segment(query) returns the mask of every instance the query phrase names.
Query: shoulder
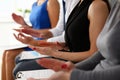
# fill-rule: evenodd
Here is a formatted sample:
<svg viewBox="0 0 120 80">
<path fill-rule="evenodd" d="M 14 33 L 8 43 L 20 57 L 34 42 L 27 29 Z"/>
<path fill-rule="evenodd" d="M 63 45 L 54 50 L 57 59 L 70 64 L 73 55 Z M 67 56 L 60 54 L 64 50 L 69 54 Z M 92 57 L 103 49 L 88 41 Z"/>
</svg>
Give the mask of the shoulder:
<svg viewBox="0 0 120 80">
<path fill-rule="evenodd" d="M 33 2 L 32 7 L 37 5 L 37 2 Z"/>
<path fill-rule="evenodd" d="M 101 0 L 94 0 L 91 4 L 89 8 L 91 10 L 96 10 L 94 11 L 104 9 L 106 8 L 107 10 L 108 6 L 107 3 L 105 1 Z"/>
<path fill-rule="evenodd" d="M 59 2 L 57 1 L 59 0 L 48 0 L 49 5 L 50 4 L 54 4 L 53 5 Z"/>
<path fill-rule="evenodd" d="M 110 12 L 109 11 L 108 6 L 106 2 L 102 0 L 94 0 L 91 4 L 88 11 L 88 14 L 89 16 L 93 15 L 91 16 L 98 15 L 101 14 L 99 15 L 106 13 Z"/>
</svg>

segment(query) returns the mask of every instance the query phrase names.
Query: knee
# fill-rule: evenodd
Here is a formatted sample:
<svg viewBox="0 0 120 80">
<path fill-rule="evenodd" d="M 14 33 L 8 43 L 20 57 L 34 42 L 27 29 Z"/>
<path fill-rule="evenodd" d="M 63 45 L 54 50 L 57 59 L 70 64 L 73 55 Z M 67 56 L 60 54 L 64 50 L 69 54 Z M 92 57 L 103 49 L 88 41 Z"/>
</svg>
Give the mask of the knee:
<svg viewBox="0 0 120 80">
<path fill-rule="evenodd" d="M 12 60 L 14 60 L 17 55 L 21 52 L 23 51 L 21 50 L 7 50 L 9 51 L 5 51 L 7 52 L 5 53 L 7 61 Z"/>
<path fill-rule="evenodd" d="M 14 77 L 14 78 L 18 78 L 17 77 L 19 73 L 19 72 L 24 71 L 26 70 L 23 68 L 26 68 L 26 64 L 25 66 L 24 62 L 21 62 L 17 64 L 16 65 L 13 70 L 12 73 Z"/>
<path fill-rule="evenodd" d="M 20 70 L 19 69 L 15 67 L 13 70 L 13 75 L 15 79 L 17 78 L 17 74 Z"/>
<path fill-rule="evenodd" d="M 14 60 L 14 56 L 12 55 L 15 54 L 11 52 L 13 51 L 6 51 L 5 56 L 7 61 L 12 60 Z"/>
<path fill-rule="evenodd" d="M 2 56 L 3 61 L 6 57 L 7 53 L 7 52 L 8 51 L 5 51 Z"/>
<path fill-rule="evenodd" d="M 8 50 L 4 51 L 4 52 L 2 57 L 3 61 L 9 61 L 11 58 L 11 54 L 9 53 L 12 53 Z M 9 58 L 10 58 L 10 59 L 9 60 Z"/>
</svg>

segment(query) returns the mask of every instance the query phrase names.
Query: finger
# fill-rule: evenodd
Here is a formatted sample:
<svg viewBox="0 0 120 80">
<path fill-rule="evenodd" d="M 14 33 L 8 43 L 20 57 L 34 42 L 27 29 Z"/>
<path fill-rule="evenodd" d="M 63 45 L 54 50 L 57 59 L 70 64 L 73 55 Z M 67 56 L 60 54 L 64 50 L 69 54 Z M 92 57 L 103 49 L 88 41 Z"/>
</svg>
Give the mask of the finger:
<svg viewBox="0 0 120 80">
<path fill-rule="evenodd" d="M 42 46 L 51 46 L 55 43 L 51 42 L 47 42 L 44 40 L 40 40 L 39 45 Z"/>
<path fill-rule="evenodd" d="M 54 71 L 58 71 L 66 69 L 68 67 L 65 62 L 66 61 L 61 61 L 57 59 L 47 58 L 44 58 L 36 60 L 37 63 L 42 66 L 49 69 L 53 69 Z"/>
<path fill-rule="evenodd" d="M 29 45 L 28 47 L 37 52 L 41 54 L 45 53 L 44 52 L 42 49 L 42 48 L 35 46 L 33 46 Z"/>
<path fill-rule="evenodd" d="M 22 27 L 21 31 L 24 33 L 28 34 L 32 33 L 32 29 L 31 28 L 23 27 Z"/>
<path fill-rule="evenodd" d="M 14 13 L 12 13 L 12 17 L 14 21 L 16 16 L 18 16 Z"/>
<path fill-rule="evenodd" d="M 21 42 L 24 43 L 24 41 L 25 37 L 20 33 L 18 34 L 19 35 L 13 34 L 16 39 Z"/>
<path fill-rule="evenodd" d="M 27 46 L 33 50 L 36 50 L 36 47 L 31 45 Z"/>
<path fill-rule="evenodd" d="M 35 80 L 37 79 L 31 78 L 26 79 L 29 80 Z"/>
<path fill-rule="evenodd" d="M 44 79 L 40 79 L 30 78 L 26 79 L 29 80 L 49 80 L 45 78 Z"/>
<path fill-rule="evenodd" d="M 18 38 L 16 34 L 14 33 L 13 32 L 14 37 L 18 40 Z"/>
<path fill-rule="evenodd" d="M 15 22 L 19 24 L 22 24 L 17 21 L 20 19 L 18 19 L 20 16 L 14 13 L 12 13 L 12 17 Z"/>
<path fill-rule="evenodd" d="M 25 25 L 25 22 L 22 16 L 18 15 L 14 13 L 12 13 L 12 17 L 15 22 L 21 25 Z"/>
<path fill-rule="evenodd" d="M 13 34 L 18 41 L 20 38 L 20 34 L 15 35 L 17 34 Z"/>
<path fill-rule="evenodd" d="M 18 32 L 22 32 L 22 30 L 20 29 L 12 29 Z"/>
<path fill-rule="evenodd" d="M 18 35 L 22 37 L 27 38 L 27 36 L 23 35 L 25 34 L 19 33 Z"/>
</svg>

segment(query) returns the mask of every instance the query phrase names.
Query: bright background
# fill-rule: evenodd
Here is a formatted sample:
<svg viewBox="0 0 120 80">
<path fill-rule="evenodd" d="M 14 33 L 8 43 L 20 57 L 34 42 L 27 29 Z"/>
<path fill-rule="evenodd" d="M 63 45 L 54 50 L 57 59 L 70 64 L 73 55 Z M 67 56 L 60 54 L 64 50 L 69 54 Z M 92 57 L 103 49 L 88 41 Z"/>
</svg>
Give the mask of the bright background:
<svg viewBox="0 0 120 80">
<path fill-rule="evenodd" d="M 31 8 L 32 3 L 37 0 L 0 0 L 0 46 L 4 44 L 11 44 L 16 42 L 11 40 L 13 39 L 10 37 L 13 36 L 9 33 L 11 33 L 11 29 L 14 28 L 18 27 L 18 25 L 12 20 L 11 15 L 13 12 L 17 14 L 19 14 L 25 17 L 25 20 L 29 22 L 28 18 L 29 20 L 29 13 L 28 13 L 24 15 L 24 10 L 26 9 L 30 10 Z M 1 71 L 1 63 L 2 57 L 3 49 L 0 48 L 0 73 Z M 22 11 L 21 13 L 19 10 L 20 8 Z M 1 77 L 1 73 L 0 75 Z M 7 38 L 9 39 L 6 39 Z"/>
</svg>

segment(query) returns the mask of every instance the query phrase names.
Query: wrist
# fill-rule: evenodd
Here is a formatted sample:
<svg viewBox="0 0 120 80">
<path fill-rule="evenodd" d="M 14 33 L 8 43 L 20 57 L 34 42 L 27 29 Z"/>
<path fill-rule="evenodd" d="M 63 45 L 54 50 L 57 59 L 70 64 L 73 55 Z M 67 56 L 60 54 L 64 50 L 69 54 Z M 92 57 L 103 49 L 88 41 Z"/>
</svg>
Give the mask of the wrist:
<svg viewBox="0 0 120 80">
<path fill-rule="evenodd" d="M 30 45 L 36 46 L 37 43 L 35 42 L 39 42 L 34 40 L 34 38 L 30 43 Z"/>
</svg>

